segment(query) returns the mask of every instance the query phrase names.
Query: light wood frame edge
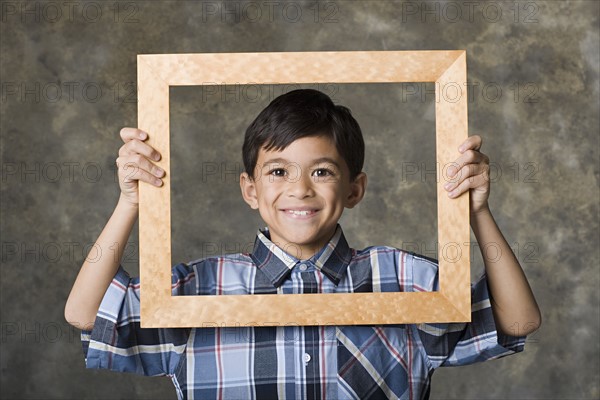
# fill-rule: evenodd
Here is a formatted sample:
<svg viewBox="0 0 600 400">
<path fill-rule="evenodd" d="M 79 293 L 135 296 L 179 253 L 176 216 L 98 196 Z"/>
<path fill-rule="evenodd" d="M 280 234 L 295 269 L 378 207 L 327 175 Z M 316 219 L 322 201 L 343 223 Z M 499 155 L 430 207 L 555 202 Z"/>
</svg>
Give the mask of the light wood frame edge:
<svg viewBox="0 0 600 400">
<path fill-rule="evenodd" d="M 468 137 L 467 96 L 462 94 L 466 87 L 466 50 L 429 50 L 425 51 L 372 51 L 168 54 L 138 54 L 138 128 L 150 133 L 147 142 L 163 155 L 158 163 L 167 173 L 160 188 L 140 181 L 139 227 L 141 326 L 145 328 L 159 327 L 268 326 L 299 325 L 361 325 L 450 322 L 469 322 L 471 318 L 469 198 L 468 192 L 456 199 L 449 199 L 442 185 L 448 180 L 444 170 L 459 156 L 457 146 Z M 216 84 L 323 83 L 371 83 L 436 82 L 436 140 L 438 227 L 438 253 L 440 290 L 436 292 L 256 295 L 201 296 L 171 296 L 171 241 L 169 87 Z M 455 90 L 462 87 L 460 96 L 448 96 L 448 88 Z"/>
</svg>

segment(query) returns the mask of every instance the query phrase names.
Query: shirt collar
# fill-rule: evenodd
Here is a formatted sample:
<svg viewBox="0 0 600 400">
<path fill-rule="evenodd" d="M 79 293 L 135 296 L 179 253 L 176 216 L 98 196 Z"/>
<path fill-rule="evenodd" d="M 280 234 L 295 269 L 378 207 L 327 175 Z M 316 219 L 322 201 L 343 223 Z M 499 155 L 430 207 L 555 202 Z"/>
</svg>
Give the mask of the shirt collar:
<svg viewBox="0 0 600 400">
<path fill-rule="evenodd" d="M 293 267 L 300 262 L 311 264 L 321 271 L 337 286 L 346 272 L 349 263 L 352 257 L 352 252 L 345 238 L 341 227 L 338 223 L 334 234 L 328 243 L 308 260 L 299 260 L 286 252 L 271 241 L 268 227 L 258 230 L 254 245 L 253 251 L 250 256 L 260 270 L 264 272 L 274 286 L 279 287 L 289 276 Z"/>
</svg>

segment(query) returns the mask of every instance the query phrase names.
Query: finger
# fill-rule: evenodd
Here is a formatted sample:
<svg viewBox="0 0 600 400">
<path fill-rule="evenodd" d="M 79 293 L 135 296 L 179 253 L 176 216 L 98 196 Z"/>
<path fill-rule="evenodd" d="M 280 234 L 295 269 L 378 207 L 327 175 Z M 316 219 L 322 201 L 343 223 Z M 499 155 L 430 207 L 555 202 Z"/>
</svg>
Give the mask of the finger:
<svg viewBox="0 0 600 400">
<path fill-rule="evenodd" d="M 132 139 L 127 143 L 122 146 L 119 150 L 119 156 L 126 156 L 130 155 L 141 154 L 148 158 L 155 161 L 159 161 L 161 157 L 160 153 L 150 145 L 138 139 Z"/>
<path fill-rule="evenodd" d="M 162 180 L 151 174 L 147 171 L 143 170 L 133 163 L 127 163 L 122 166 L 124 171 L 123 182 L 131 182 L 137 180 L 146 182 L 159 187 L 162 185 Z"/>
<path fill-rule="evenodd" d="M 448 192 L 448 196 L 452 198 L 456 198 L 467 191 L 472 188 L 477 188 L 486 185 L 486 180 L 483 175 L 484 174 L 480 174 L 467 179 L 463 180 L 456 188 Z"/>
<path fill-rule="evenodd" d="M 465 151 L 455 162 L 451 163 L 446 167 L 448 181 L 449 180 L 456 181 L 458 173 L 465 165 L 470 164 L 489 164 L 489 158 L 484 154 L 474 150 L 470 149 Z"/>
<path fill-rule="evenodd" d="M 447 191 L 451 191 L 459 186 L 466 180 L 470 181 L 472 182 L 476 177 L 481 176 L 486 180 L 489 180 L 489 166 L 486 164 L 466 164 L 456 175 L 456 180 L 447 183 L 443 186 Z"/>
<path fill-rule="evenodd" d="M 120 135 L 123 141 L 126 143 L 131 140 L 136 139 L 140 139 L 144 140 L 148 137 L 147 133 L 137 128 L 127 127 L 125 127 L 120 130 Z"/>
<path fill-rule="evenodd" d="M 161 168 L 153 163 L 144 156 L 140 154 L 135 154 L 123 157 L 123 162 L 128 165 L 135 166 L 154 175 L 158 177 L 162 177 L 164 175 L 165 171 Z M 119 161 L 119 158 L 116 160 Z"/>
<path fill-rule="evenodd" d="M 481 136 L 477 135 L 475 135 L 468 137 L 458 148 L 459 152 L 463 153 L 469 149 L 477 151 L 481 148 L 482 144 L 482 140 Z"/>
<path fill-rule="evenodd" d="M 116 161 L 126 178 L 130 181 L 137 176 L 138 171 L 141 171 L 143 177 L 145 173 L 155 178 L 159 178 L 165 176 L 165 171 L 161 168 L 157 166 L 140 154 L 137 154 L 124 157 L 119 157 Z"/>
</svg>

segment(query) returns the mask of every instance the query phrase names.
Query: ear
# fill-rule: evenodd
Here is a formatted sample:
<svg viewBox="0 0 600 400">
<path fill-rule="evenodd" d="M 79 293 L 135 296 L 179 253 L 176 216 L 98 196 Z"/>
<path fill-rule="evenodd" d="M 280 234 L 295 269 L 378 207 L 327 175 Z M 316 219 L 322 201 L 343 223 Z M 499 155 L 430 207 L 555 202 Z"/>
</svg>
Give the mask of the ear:
<svg viewBox="0 0 600 400">
<path fill-rule="evenodd" d="M 345 208 L 352 208 L 361 201 L 364 196 L 366 190 L 367 182 L 367 177 L 366 173 L 362 172 L 357 175 L 354 181 L 350 183 L 350 190 L 345 202 Z"/>
<path fill-rule="evenodd" d="M 258 209 L 258 202 L 256 190 L 256 184 L 252 178 L 244 171 L 240 176 L 240 186 L 243 198 L 248 205 L 253 209 Z"/>
</svg>

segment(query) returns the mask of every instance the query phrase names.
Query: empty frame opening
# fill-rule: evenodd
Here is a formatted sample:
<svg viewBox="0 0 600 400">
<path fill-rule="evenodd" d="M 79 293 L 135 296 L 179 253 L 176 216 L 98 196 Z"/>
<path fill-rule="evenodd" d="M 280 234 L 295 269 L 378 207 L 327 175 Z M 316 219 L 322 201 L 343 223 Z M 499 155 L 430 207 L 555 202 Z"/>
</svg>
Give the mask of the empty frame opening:
<svg viewBox="0 0 600 400">
<path fill-rule="evenodd" d="M 440 173 L 436 160 L 435 86 L 433 82 L 405 82 L 401 83 L 350 83 L 233 85 L 169 86 L 171 189 L 171 265 L 232 253 L 251 253 L 257 229 L 266 226 L 257 210 L 251 209 L 243 200 L 239 185 L 239 174 L 243 172 L 242 145 L 246 129 L 258 114 L 276 97 L 295 89 L 308 88 L 320 90 L 329 96 L 335 104 L 347 106 L 360 125 L 365 143 L 365 163 L 363 169 L 369 178 L 364 199 L 353 209 L 346 209 L 339 222 L 351 248 L 362 249 L 371 245 L 388 245 L 436 259 L 438 255 L 436 180 Z"/>
</svg>

